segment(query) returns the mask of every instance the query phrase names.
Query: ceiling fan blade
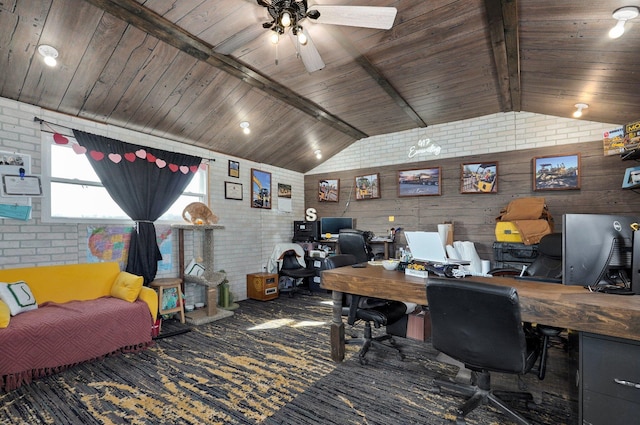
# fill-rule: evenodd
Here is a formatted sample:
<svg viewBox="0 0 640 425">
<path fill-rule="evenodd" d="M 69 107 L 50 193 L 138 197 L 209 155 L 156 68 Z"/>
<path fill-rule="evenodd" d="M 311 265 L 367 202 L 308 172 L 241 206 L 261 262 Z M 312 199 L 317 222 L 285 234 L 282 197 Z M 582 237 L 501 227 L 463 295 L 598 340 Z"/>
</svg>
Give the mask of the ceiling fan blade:
<svg viewBox="0 0 640 425">
<path fill-rule="evenodd" d="M 251 24 L 225 40 L 214 47 L 214 51 L 218 53 L 228 55 L 249 43 L 250 42 L 264 34 L 266 31 L 261 25 L 253 23 Z"/>
<path fill-rule="evenodd" d="M 297 36 L 293 35 L 292 31 L 288 31 L 291 40 L 294 44 L 307 71 L 310 73 L 317 71 L 324 68 L 325 64 L 322 59 L 310 36 L 307 31 L 303 29 L 303 32 L 307 38 L 307 43 L 304 45 L 300 45 L 298 41 Z"/>
<path fill-rule="evenodd" d="M 317 22 L 325 24 L 341 25 L 359 27 L 383 29 L 390 29 L 393 25 L 398 10 L 394 7 L 356 6 L 315 5 L 309 8 L 311 10 L 316 10 L 321 13 Z"/>
</svg>

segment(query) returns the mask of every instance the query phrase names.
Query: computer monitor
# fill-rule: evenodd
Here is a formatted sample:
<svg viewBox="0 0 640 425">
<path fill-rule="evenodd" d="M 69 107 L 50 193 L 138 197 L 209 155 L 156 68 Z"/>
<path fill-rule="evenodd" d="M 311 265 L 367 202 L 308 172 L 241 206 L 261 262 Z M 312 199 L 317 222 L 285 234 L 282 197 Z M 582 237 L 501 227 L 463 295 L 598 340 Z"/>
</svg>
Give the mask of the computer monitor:
<svg viewBox="0 0 640 425">
<path fill-rule="evenodd" d="M 320 226 L 321 236 L 324 237 L 328 232 L 334 237 L 338 237 L 340 229 L 349 229 L 354 228 L 354 222 L 353 218 L 345 217 L 322 217 L 320 220 Z"/>
<path fill-rule="evenodd" d="M 563 284 L 587 286 L 595 289 L 597 286 L 610 285 L 624 286 L 633 290 L 640 290 L 640 288 L 633 288 L 631 283 L 632 273 L 633 241 L 634 231 L 631 225 L 640 221 L 639 217 L 630 216 L 599 214 L 564 214 L 563 219 L 563 238 L 562 242 L 563 260 Z M 640 240 L 635 242 L 640 245 Z"/>
</svg>

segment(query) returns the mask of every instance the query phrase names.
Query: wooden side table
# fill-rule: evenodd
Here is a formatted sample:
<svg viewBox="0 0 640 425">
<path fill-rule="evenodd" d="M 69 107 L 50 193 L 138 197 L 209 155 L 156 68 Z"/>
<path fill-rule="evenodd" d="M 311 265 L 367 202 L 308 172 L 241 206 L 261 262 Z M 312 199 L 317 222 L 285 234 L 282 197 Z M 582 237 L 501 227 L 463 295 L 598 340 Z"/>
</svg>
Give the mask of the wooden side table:
<svg viewBox="0 0 640 425">
<path fill-rule="evenodd" d="M 178 278 L 160 278 L 153 281 L 148 285 L 152 288 L 158 290 L 159 304 L 158 302 L 159 310 L 159 314 L 162 315 L 174 313 L 180 313 L 180 319 L 181 323 L 185 323 L 185 318 L 181 285 L 182 287 L 182 279 Z M 162 307 L 163 293 L 166 289 L 176 288 L 178 298 L 176 307 L 168 309 L 163 309 Z"/>
</svg>

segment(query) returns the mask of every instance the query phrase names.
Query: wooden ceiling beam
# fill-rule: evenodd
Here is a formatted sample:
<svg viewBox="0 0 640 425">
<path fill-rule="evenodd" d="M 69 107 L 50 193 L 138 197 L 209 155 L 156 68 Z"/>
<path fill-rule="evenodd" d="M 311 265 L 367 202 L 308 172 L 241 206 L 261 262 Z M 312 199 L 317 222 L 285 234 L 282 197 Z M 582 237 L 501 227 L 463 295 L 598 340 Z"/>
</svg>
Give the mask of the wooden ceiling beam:
<svg viewBox="0 0 640 425">
<path fill-rule="evenodd" d="M 360 65 L 363 69 L 391 98 L 416 124 L 419 127 L 427 127 L 427 124 L 408 103 L 383 74 L 352 44 L 344 34 L 345 33 L 337 28 L 332 28 L 333 31 L 328 31 L 331 35 L 354 59 L 356 63 Z"/>
<path fill-rule="evenodd" d="M 485 0 L 485 5 L 494 59 L 496 67 L 501 103 L 504 112 L 521 111 L 520 70 L 517 0 Z"/>
<path fill-rule="evenodd" d="M 212 46 L 147 8 L 134 0 L 84 0 L 108 13 L 176 48 L 227 73 L 297 109 L 357 140 L 369 136 L 321 107 L 232 57 L 214 52 Z"/>
</svg>

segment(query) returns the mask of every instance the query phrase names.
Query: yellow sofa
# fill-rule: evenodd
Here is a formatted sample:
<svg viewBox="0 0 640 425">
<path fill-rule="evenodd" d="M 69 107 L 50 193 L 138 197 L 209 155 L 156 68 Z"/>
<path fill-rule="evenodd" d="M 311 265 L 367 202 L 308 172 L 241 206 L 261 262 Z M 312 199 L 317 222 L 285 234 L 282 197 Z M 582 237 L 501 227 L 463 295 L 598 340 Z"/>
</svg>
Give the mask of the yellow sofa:
<svg viewBox="0 0 640 425">
<path fill-rule="evenodd" d="M 107 262 L 103 263 L 92 263 L 65 265 L 41 266 L 37 267 L 6 269 L 0 270 L 0 282 L 8 283 L 18 281 L 25 281 L 29 286 L 38 304 L 49 302 L 63 303 L 74 300 L 91 300 L 110 295 L 112 286 L 120 271 L 119 264 L 115 262 Z M 158 295 L 153 289 L 143 286 L 138 297 L 147 304 L 154 321 L 156 320 L 158 311 Z M 0 329 L 3 322 L 9 322 L 9 307 L 0 299 Z"/>
<path fill-rule="evenodd" d="M 142 286 L 141 278 L 121 271 L 117 262 L 30 267 L 0 270 L 0 282 L 9 283 L 24 281 L 30 289 L 37 304 L 37 309 L 10 316 L 10 307 L 0 299 L 0 390 L 12 390 L 36 377 L 52 374 L 78 363 L 121 352 L 134 352 L 146 348 L 152 343 L 151 328 L 156 319 L 158 310 L 158 296 L 153 289 Z"/>
</svg>

